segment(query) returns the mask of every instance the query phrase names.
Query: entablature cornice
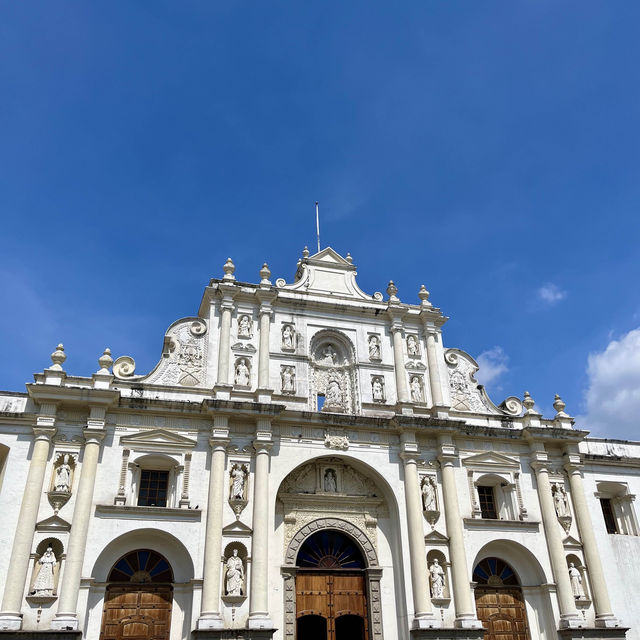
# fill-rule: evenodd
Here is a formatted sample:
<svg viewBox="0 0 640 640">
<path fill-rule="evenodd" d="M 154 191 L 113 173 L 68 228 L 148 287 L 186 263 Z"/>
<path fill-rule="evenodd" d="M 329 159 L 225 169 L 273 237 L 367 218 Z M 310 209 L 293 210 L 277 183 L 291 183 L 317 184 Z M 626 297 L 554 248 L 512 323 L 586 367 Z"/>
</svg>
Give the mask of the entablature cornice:
<svg viewBox="0 0 640 640">
<path fill-rule="evenodd" d="M 76 387 L 50 385 L 42 384 L 26 384 L 27 390 L 31 399 L 38 404 L 55 404 L 57 405 L 68 404 L 92 406 L 101 406 L 107 408 L 116 404 L 120 398 L 120 391 L 116 389 L 103 389 Z"/>
</svg>

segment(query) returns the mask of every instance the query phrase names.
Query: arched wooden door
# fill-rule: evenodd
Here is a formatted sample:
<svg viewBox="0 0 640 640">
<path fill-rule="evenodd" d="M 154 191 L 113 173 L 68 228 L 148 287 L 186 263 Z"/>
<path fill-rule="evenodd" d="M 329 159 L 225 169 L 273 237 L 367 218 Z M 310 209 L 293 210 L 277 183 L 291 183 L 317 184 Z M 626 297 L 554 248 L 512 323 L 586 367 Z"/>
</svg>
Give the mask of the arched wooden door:
<svg viewBox="0 0 640 640">
<path fill-rule="evenodd" d="M 523 595 L 516 574 L 504 561 L 493 557 L 482 560 L 474 569 L 473 578 L 476 583 L 475 594 L 477 614 L 485 629 L 485 640 L 530 640 L 529 629 Z"/>
<path fill-rule="evenodd" d="M 301 546 L 297 559 L 298 571 L 296 575 L 296 640 L 369 640 L 367 589 L 364 560 L 358 548 L 347 536 L 332 530 L 323 530 L 312 535 Z"/>
<path fill-rule="evenodd" d="M 109 575 L 104 604 L 100 640 L 169 640 L 171 612 L 173 597 L 173 575 L 171 567 L 165 558 L 156 552 L 146 549 L 142 549 L 131 552 L 122 558 L 114 565 Z"/>
</svg>

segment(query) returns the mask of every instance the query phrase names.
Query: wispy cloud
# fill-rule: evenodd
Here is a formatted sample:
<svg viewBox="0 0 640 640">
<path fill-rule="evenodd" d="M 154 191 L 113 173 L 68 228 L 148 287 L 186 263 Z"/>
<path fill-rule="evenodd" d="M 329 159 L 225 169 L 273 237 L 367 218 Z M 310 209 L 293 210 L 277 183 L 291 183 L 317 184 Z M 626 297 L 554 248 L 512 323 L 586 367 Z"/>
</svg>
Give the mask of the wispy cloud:
<svg viewBox="0 0 640 640">
<path fill-rule="evenodd" d="M 640 440 L 640 327 L 628 332 L 618 339 L 612 339 L 603 351 L 590 354 L 588 358 L 587 374 L 589 381 L 585 395 L 586 405 L 586 415 L 577 418 L 578 426 L 592 431 L 596 435 L 605 435 Z"/>
<path fill-rule="evenodd" d="M 538 299 L 549 305 L 554 304 L 562 300 L 566 297 L 567 293 L 555 284 L 553 283 L 546 283 L 538 289 Z"/>
<path fill-rule="evenodd" d="M 508 371 L 508 358 L 501 346 L 496 346 L 479 354 L 476 360 L 480 368 L 476 375 L 478 382 L 488 387 L 492 385 L 503 374 Z"/>
</svg>

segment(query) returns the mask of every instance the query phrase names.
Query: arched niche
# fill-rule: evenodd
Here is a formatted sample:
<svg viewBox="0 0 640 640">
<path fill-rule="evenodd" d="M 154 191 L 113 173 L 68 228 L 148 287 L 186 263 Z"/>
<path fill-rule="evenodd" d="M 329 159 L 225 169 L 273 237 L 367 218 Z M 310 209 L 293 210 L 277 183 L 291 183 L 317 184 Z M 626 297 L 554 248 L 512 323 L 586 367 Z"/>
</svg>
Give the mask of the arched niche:
<svg viewBox="0 0 640 640">
<path fill-rule="evenodd" d="M 450 571 L 450 564 L 442 551 L 437 549 L 432 549 L 427 554 L 427 565 L 429 572 L 429 582 L 432 600 L 449 601 L 451 597 L 450 584 L 451 584 Z M 433 567 L 437 559 L 437 564 L 442 568 L 443 574 L 443 582 L 442 595 L 437 595 L 437 589 L 434 589 L 434 581 L 435 577 Z"/>
<path fill-rule="evenodd" d="M 236 604 L 246 598 L 248 594 L 248 562 L 249 560 L 247 548 L 242 542 L 234 541 L 227 544 L 224 549 L 222 556 L 223 567 L 222 576 L 223 582 L 222 599 L 228 603 Z"/>
<path fill-rule="evenodd" d="M 356 391 L 358 389 L 357 378 L 355 349 L 350 339 L 342 332 L 332 329 L 324 329 L 319 331 L 311 338 L 309 352 L 311 366 L 310 385 L 310 409 L 341 413 L 356 414 L 360 412 L 360 399 Z"/>
<path fill-rule="evenodd" d="M 32 561 L 32 567 L 27 599 L 33 602 L 44 602 L 50 600 L 54 600 L 58 594 L 59 581 L 61 565 L 65 557 L 64 546 L 58 538 L 50 537 L 42 540 L 37 546 L 35 552 L 31 555 Z M 40 561 L 45 558 L 56 561 L 54 565 L 48 563 L 45 565 Z M 40 574 L 47 570 L 49 580 L 44 580 L 44 575 Z M 47 555 L 49 548 L 54 556 Z M 49 586 L 50 583 L 51 589 L 41 589 Z"/>
<path fill-rule="evenodd" d="M 590 601 L 590 591 L 587 576 L 587 571 L 581 558 L 574 554 L 567 554 L 566 559 L 573 595 L 577 602 L 584 601 Z M 580 575 L 573 575 L 573 569 L 577 570 Z"/>
</svg>

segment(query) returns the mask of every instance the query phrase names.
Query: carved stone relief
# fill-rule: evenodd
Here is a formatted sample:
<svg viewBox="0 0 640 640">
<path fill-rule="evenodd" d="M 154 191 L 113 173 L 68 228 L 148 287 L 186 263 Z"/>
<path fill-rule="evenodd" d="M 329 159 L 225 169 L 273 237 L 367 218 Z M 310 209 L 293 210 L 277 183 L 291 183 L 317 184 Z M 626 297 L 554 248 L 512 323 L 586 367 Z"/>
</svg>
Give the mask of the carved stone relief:
<svg viewBox="0 0 640 640">
<path fill-rule="evenodd" d="M 422 376 L 416 375 L 412 375 L 409 382 L 411 397 L 411 401 L 414 403 L 425 403 L 424 390 L 424 381 Z"/>
<path fill-rule="evenodd" d="M 406 339 L 407 349 L 407 354 L 411 357 L 418 357 L 420 354 L 419 344 L 417 336 L 412 334 L 409 334 Z"/>
<path fill-rule="evenodd" d="M 252 326 L 253 324 L 249 315 L 243 314 L 238 318 L 238 330 L 237 334 L 239 338 L 252 338 Z"/>
<path fill-rule="evenodd" d="M 281 380 L 281 392 L 284 394 L 290 394 L 294 395 L 296 392 L 295 367 L 288 365 L 282 365 L 280 374 Z"/>
<path fill-rule="evenodd" d="M 368 340 L 368 347 L 369 359 L 373 361 L 381 361 L 381 344 L 380 337 L 376 334 L 370 334 Z"/>
<path fill-rule="evenodd" d="M 59 511 L 67 502 L 72 494 L 73 480 L 77 459 L 77 453 L 63 452 L 59 452 L 55 455 L 50 488 L 47 494 L 50 504 L 54 510 L 54 514 L 57 515 Z"/>
<path fill-rule="evenodd" d="M 474 376 L 479 368 L 477 364 L 468 354 L 456 349 L 450 349 L 445 352 L 445 360 L 448 366 L 450 395 L 452 409 L 459 411 L 466 411 L 478 413 L 485 413 L 500 414 L 498 410 L 492 406 L 479 386 Z"/>
<path fill-rule="evenodd" d="M 385 396 L 384 377 L 379 375 L 374 375 L 371 377 L 372 395 L 373 402 L 384 403 L 386 399 Z"/>
<path fill-rule="evenodd" d="M 282 350 L 287 351 L 295 351 L 296 345 L 296 334 L 294 326 L 291 324 L 285 324 L 282 326 L 281 341 L 281 346 Z"/>
<path fill-rule="evenodd" d="M 236 360 L 234 371 L 234 382 L 236 386 L 243 387 L 250 387 L 251 382 L 250 361 L 246 358 L 240 358 Z"/>
</svg>

